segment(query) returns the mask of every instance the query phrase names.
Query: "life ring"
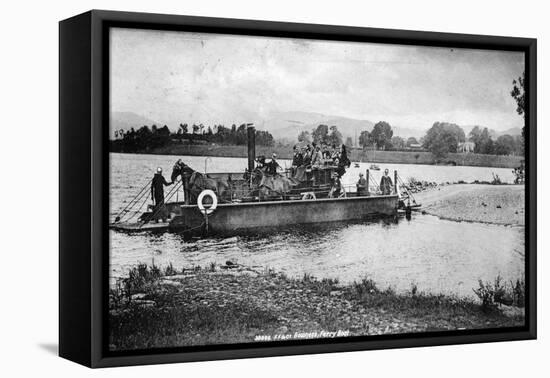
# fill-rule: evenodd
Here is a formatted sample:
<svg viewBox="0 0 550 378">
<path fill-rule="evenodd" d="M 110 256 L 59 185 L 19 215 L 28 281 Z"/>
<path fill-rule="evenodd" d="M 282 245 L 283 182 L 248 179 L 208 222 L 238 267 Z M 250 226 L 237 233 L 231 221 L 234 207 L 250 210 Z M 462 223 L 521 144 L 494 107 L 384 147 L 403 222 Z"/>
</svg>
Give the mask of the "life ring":
<svg viewBox="0 0 550 378">
<path fill-rule="evenodd" d="M 198 208 L 204 213 L 208 215 L 214 212 L 214 211 L 217 207 L 218 201 L 218 199 L 213 190 L 207 189 L 208 190 L 203 190 L 199 195 L 197 199 Z M 203 203 L 204 197 L 208 196 L 212 198 L 212 205 L 206 209 Z"/>
</svg>

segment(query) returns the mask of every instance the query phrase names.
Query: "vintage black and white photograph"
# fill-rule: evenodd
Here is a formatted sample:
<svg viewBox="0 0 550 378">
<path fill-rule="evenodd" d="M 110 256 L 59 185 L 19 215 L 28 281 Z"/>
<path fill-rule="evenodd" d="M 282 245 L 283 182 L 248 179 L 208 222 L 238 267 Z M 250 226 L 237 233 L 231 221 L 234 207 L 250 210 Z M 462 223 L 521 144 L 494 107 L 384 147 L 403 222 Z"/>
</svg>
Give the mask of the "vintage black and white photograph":
<svg viewBox="0 0 550 378">
<path fill-rule="evenodd" d="M 109 351 L 130 351 L 180 347 L 305 340 L 521 327 L 525 325 L 526 264 L 525 152 L 525 52 L 205 33 L 113 27 L 109 31 L 109 289 L 107 329 Z"/>
</svg>

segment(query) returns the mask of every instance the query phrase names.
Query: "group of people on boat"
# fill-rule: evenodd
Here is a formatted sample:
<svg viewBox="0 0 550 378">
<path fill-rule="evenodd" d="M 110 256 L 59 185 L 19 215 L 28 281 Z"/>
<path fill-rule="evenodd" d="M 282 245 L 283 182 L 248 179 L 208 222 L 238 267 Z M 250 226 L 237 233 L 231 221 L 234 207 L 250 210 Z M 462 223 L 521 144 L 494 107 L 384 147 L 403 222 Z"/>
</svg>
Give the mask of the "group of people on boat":
<svg viewBox="0 0 550 378">
<path fill-rule="evenodd" d="M 346 145 L 341 145 L 339 149 L 334 144 L 330 146 L 324 143 L 320 144 L 314 142 L 303 146 L 294 145 L 293 150 L 293 155 L 291 169 L 291 177 L 299 181 L 311 180 L 314 186 L 324 183 L 322 170 L 329 170 L 336 173 L 329 178 L 332 180 L 333 187 L 337 187 L 341 177 L 345 174 L 346 170 L 351 164 L 347 154 Z"/>
<path fill-rule="evenodd" d="M 295 170 L 300 166 L 310 167 L 313 169 L 317 169 L 329 165 L 338 167 L 340 169 L 339 174 L 340 178 L 345 172 L 345 168 L 349 167 L 352 164 L 347 155 L 346 146 L 342 144 L 339 150 L 334 143 L 332 146 L 325 144 L 318 144 L 314 142 L 303 146 L 294 145 L 293 152 L 292 169 Z"/>
</svg>

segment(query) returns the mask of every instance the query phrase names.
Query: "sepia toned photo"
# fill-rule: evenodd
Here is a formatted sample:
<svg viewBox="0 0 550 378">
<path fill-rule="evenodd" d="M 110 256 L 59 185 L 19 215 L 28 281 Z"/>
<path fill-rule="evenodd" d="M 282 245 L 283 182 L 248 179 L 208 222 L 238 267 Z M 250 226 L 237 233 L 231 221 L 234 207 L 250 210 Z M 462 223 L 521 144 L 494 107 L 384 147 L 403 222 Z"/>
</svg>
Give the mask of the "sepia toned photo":
<svg viewBox="0 0 550 378">
<path fill-rule="evenodd" d="M 525 52 L 138 29 L 114 27 L 109 29 L 109 250 L 108 349 L 112 351 L 290 341 L 502 329 L 525 326 L 526 269 L 525 112 Z"/>
</svg>

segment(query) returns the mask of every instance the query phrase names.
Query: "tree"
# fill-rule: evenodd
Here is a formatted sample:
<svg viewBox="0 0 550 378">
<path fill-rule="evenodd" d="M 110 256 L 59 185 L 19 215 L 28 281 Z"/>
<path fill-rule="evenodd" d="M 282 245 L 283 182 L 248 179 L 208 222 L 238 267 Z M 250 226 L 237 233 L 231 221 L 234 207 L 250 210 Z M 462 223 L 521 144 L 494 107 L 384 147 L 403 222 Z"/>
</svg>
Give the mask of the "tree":
<svg viewBox="0 0 550 378">
<path fill-rule="evenodd" d="M 353 147 L 353 140 L 352 138 L 348 136 L 346 139 L 345 145 L 348 147 Z"/>
<path fill-rule="evenodd" d="M 240 124 L 236 130 L 236 133 L 234 137 L 236 139 L 235 143 L 239 145 L 243 145 L 247 144 L 248 141 L 247 126 L 246 124 Z"/>
<path fill-rule="evenodd" d="M 494 150 L 495 154 L 500 155 L 509 155 L 515 152 L 516 146 L 515 139 L 511 135 L 505 134 L 507 135 L 502 135 L 498 137 L 495 143 L 495 148 Z"/>
<path fill-rule="evenodd" d="M 405 140 L 402 138 L 398 136 L 393 136 L 391 139 L 391 145 L 393 149 L 403 149 L 405 146 Z"/>
<path fill-rule="evenodd" d="M 301 142 L 307 143 L 311 143 L 311 136 L 309 132 L 310 131 L 301 131 L 298 136 L 298 141 Z"/>
<path fill-rule="evenodd" d="M 430 151 L 438 159 L 445 157 L 449 153 L 457 151 L 458 144 L 465 141 L 465 132 L 458 126 L 459 125 L 441 122 L 436 122 L 427 132 L 423 142 L 424 147 Z"/>
<path fill-rule="evenodd" d="M 157 130 L 157 134 L 160 136 L 165 137 L 169 137 L 171 133 L 170 130 L 167 125 L 164 125 L 163 127 Z"/>
<path fill-rule="evenodd" d="M 337 126 L 330 126 L 330 133 L 327 138 L 326 143 L 331 145 L 335 145 L 337 146 L 341 145 L 343 141 L 343 137 L 341 133 L 338 131 Z"/>
<path fill-rule="evenodd" d="M 363 147 L 364 150 L 371 142 L 371 137 L 369 131 L 365 130 L 363 131 L 361 131 L 359 138 L 359 145 Z"/>
<path fill-rule="evenodd" d="M 523 155 L 524 153 L 524 140 L 522 136 L 521 135 L 518 135 L 514 136 L 514 142 L 515 146 L 514 149 L 514 153 L 517 155 Z"/>
<path fill-rule="evenodd" d="M 180 123 L 179 128 L 181 128 L 177 131 L 181 130 L 181 133 L 186 134 L 188 133 L 188 127 L 187 123 L 183 124 Z"/>
<path fill-rule="evenodd" d="M 517 106 L 516 110 L 518 114 L 523 116 L 525 121 L 525 72 L 523 72 L 521 76 L 517 80 L 513 80 L 513 88 L 511 92 L 510 91 L 511 96 L 515 99 Z M 525 123 L 522 129 L 522 137 L 525 138 Z"/>
<path fill-rule="evenodd" d="M 312 135 L 313 141 L 317 144 L 327 143 L 328 137 L 329 129 L 327 125 L 322 124 L 317 126 L 317 128 L 312 131 Z"/>
<path fill-rule="evenodd" d="M 269 146 L 273 146 L 274 144 L 274 139 L 272 135 L 267 131 L 257 130 L 255 131 L 256 141 L 258 145 Z"/>
<path fill-rule="evenodd" d="M 496 153 L 496 145 L 494 141 L 493 141 L 490 137 L 486 143 L 485 143 L 483 151 L 484 154 L 489 154 L 491 155 Z"/>
<path fill-rule="evenodd" d="M 384 121 L 380 121 L 374 125 L 373 129 L 371 133 L 371 138 L 376 144 L 378 148 L 382 148 L 384 149 L 391 146 L 391 139 L 393 135 L 393 131 L 390 124 Z"/>
<path fill-rule="evenodd" d="M 525 70 L 517 80 L 513 80 L 513 88 L 511 92 L 510 91 L 511 96 L 515 99 L 517 106 L 516 110 L 518 114 L 523 116 L 524 120 L 524 124 L 522 128 L 522 134 L 521 132 L 522 142 L 520 145 L 520 149 L 519 153 L 522 154 L 524 153 L 525 137 L 526 128 L 525 121 Z"/>
<path fill-rule="evenodd" d="M 494 146 L 491 137 L 490 137 L 488 128 L 483 128 L 483 130 L 480 126 L 476 126 L 469 132 L 469 139 L 475 144 L 474 151 L 475 153 L 486 154 L 491 154 Z"/>
<path fill-rule="evenodd" d="M 409 147 L 413 144 L 418 144 L 418 140 L 417 139 L 413 137 L 409 137 L 406 142 L 406 146 Z"/>
</svg>

